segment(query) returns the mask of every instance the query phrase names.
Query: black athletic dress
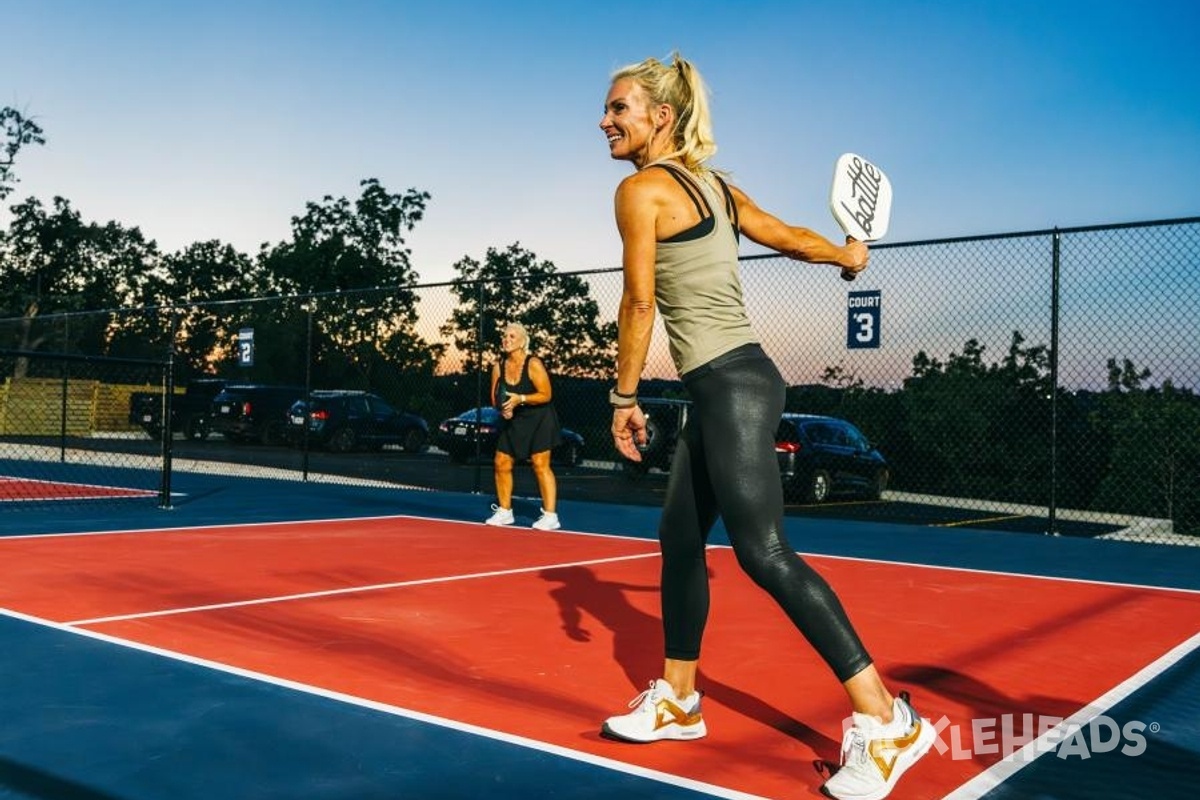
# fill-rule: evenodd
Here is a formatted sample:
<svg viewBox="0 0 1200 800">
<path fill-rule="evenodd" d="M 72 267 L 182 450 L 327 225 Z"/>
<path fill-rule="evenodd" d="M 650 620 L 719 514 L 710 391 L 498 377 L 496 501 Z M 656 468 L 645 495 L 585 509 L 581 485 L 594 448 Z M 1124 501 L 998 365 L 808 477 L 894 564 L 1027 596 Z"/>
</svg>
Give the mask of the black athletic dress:
<svg viewBox="0 0 1200 800">
<path fill-rule="evenodd" d="M 553 402 L 541 404 L 522 404 L 515 407 L 512 420 L 501 420 L 501 429 L 497 443 L 497 450 L 519 460 L 529 459 L 535 453 L 551 450 L 561 442 L 561 428 Z M 535 394 L 537 390 L 529 376 L 529 363 L 535 356 L 527 356 L 522 366 L 519 380 L 514 384 L 510 384 L 505 380 L 503 365 L 501 365 L 499 382 L 503 383 L 508 396 Z"/>
</svg>

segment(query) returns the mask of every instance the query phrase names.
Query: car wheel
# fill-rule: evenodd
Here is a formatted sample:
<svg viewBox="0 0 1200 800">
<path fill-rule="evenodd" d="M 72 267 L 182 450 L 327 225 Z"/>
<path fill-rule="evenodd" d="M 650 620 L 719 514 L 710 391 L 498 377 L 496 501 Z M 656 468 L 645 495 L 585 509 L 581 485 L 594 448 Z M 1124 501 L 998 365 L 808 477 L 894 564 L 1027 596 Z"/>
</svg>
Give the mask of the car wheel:
<svg viewBox="0 0 1200 800">
<path fill-rule="evenodd" d="M 335 431 L 330 437 L 328 443 L 328 449 L 334 452 L 338 452 L 343 453 L 352 451 L 355 447 L 357 443 L 357 437 L 355 433 L 351 428 L 343 427 Z"/>
<path fill-rule="evenodd" d="M 823 470 L 816 470 L 812 475 L 808 487 L 806 501 L 810 503 L 822 503 L 829 495 L 831 487 L 829 473 Z"/>
<path fill-rule="evenodd" d="M 150 439 L 157 441 L 161 441 L 162 435 L 162 429 L 156 426 L 149 427 L 143 427 L 144 431 L 146 432 Z"/>
<path fill-rule="evenodd" d="M 186 438 L 195 441 L 202 441 L 208 438 L 210 431 L 210 426 L 208 418 L 202 415 L 196 415 L 189 418 L 185 424 L 184 431 Z"/>
<path fill-rule="evenodd" d="M 867 492 L 868 499 L 875 500 L 880 500 L 888 485 L 890 476 L 888 469 L 881 469 L 874 477 L 868 485 Z"/>
<path fill-rule="evenodd" d="M 422 453 L 428 450 L 429 447 L 428 438 L 425 432 L 418 428 L 412 428 L 405 434 L 402 445 L 403 451 L 411 453 Z"/>
</svg>

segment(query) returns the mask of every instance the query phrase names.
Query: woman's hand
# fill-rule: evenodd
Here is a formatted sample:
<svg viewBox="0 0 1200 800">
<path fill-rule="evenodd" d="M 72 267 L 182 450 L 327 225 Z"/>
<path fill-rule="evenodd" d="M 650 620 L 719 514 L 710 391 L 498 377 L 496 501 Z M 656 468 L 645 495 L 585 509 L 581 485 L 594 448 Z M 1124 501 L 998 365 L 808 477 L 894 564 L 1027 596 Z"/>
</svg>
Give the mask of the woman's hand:
<svg viewBox="0 0 1200 800">
<path fill-rule="evenodd" d="M 509 394 L 504 402 L 500 407 L 501 415 L 504 419 L 511 419 L 514 414 L 515 408 L 519 405 L 518 401 L 519 395 L 515 395 Z"/>
<path fill-rule="evenodd" d="M 624 457 L 632 461 L 638 462 L 642 460 L 641 454 L 637 447 L 647 445 L 646 420 L 640 406 L 635 405 L 629 407 L 613 409 L 612 433 L 617 450 Z"/>
<path fill-rule="evenodd" d="M 839 262 L 844 274 L 856 275 L 867 268 L 869 257 L 869 250 L 866 244 L 851 237 L 847 236 L 842 256 Z"/>
</svg>

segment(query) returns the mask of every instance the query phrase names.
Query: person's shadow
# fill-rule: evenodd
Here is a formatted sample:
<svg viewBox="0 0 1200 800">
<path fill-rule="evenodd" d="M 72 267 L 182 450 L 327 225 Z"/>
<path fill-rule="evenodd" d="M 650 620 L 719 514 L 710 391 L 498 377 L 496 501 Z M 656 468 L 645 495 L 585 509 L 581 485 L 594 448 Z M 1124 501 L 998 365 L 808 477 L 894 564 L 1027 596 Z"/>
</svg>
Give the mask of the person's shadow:
<svg viewBox="0 0 1200 800">
<path fill-rule="evenodd" d="M 591 641 L 592 632 L 582 624 L 585 612 L 613 634 L 613 656 L 637 691 L 644 688 L 648 679 L 661 675 L 663 634 L 661 620 L 636 608 L 627 599 L 626 592 L 659 592 L 658 585 L 643 585 L 599 580 L 591 568 L 578 566 L 545 569 L 540 574 L 541 579 L 559 584 L 548 592 L 558 606 L 563 630 L 569 639 L 584 642 Z M 818 753 L 837 757 L 841 742 L 818 732 L 760 698 L 720 680 L 701 669 L 698 681 L 706 698 L 803 742 Z M 779 769 L 794 771 L 797 763 L 780 761 Z"/>
</svg>

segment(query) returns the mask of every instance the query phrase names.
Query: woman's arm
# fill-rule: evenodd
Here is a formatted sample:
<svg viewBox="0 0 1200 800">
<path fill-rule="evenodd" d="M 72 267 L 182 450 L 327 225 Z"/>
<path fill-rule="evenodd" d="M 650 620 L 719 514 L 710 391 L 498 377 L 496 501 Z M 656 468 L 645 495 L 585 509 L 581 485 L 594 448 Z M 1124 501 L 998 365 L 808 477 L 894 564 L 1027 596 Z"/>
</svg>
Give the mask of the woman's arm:
<svg viewBox="0 0 1200 800">
<path fill-rule="evenodd" d="M 661 180 L 673 180 L 659 169 L 636 173 L 622 181 L 617 190 L 615 204 L 617 226 L 622 240 L 623 288 L 618 313 L 618 347 L 616 392 L 626 396 L 635 396 L 648 353 L 655 315 L 655 262 L 660 211 L 669 200 L 668 185 Z M 637 447 L 647 442 L 645 418 L 640 408 L 635 404 L 613 409 L 612 433 L 616 447 L 622 456 L 633 461 L 642 460 Z"/>
<path fill-rule="evenodd" d="M 869 257 L 868 247 L 863 243 L 852 239 L 844 245 L 838 245 L 811 229 L 789 225 L 757 206 L 749 196 L 735 186 L 729 185 L 738 207 L 740 229 L 751 240 L 793 259 L 813 263 L 834 265 L 850 272 L 856 273 L 866 268 Z"/>
<path fill-rule="evenodd" d="M 518 404 L 542 404 L 549 403 L 552 399 L 552 389 L 549 374 L 540 358 L 530 355 L 528 363 L 528 374 L 535 388 L 535 392 L 527 395 L 518 395 Z"/>
<path fill-rule="evenodd" d="M 618 313 L 618 345 L 616 390 L 623 395 L 635 395 L 644 368 L 652 336 L 655 316 L 655 262 L 657 243 L 657 216 L 663 201 L 661 184 L 655 179 L 660 169 L 645 173 L 636 173 L 622 181 L 617 190 L 615 201 L 616 221 L 622 244 L 623 288 Z"/>
</svg>

